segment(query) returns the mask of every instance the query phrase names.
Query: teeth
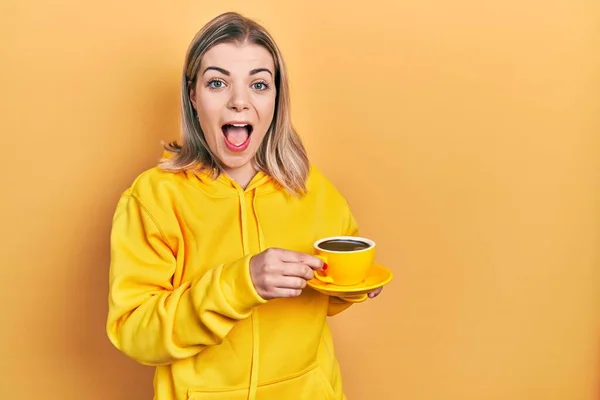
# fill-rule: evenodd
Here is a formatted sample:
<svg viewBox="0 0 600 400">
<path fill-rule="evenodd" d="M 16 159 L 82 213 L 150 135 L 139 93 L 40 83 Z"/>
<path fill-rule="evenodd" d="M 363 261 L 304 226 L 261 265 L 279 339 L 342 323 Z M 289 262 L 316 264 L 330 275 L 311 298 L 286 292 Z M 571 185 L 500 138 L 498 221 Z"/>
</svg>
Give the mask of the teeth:
<svg viewBox="0 0 600 400">
<path fill-rule="evenodd" d="M 248 125 L 246 124 L 232 124 L 232 126 L 239 127 L 245 127 Z"/>
</svg>

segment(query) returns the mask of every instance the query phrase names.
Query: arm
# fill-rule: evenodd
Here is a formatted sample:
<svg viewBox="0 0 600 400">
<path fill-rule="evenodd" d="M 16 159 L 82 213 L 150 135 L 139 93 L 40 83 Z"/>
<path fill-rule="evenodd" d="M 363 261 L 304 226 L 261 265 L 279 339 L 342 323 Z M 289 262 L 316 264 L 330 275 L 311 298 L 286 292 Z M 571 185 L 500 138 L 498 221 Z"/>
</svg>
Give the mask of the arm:
<svg viewBox="0 0 600 400">
<path fill-rule="evenodd" d="M 254 307 L 267 301 L 257 294 L 250 276 L 249 265 L 250 255 L 232 263 L 215 266 L 198 278 L 175 287 L 172 282 L 176 271 L 177 260 L 163 233 L 147 210 L 131 195 L 124 195 L 119 202 L 114 216 L 111 237 L 111 253 L 107 334 L 114 346 L 138 362 L 148 365 L 159 365 L 194 356 L 208 346 L 220 343 L 238 321 L 249 317 Z"/>
</svg>

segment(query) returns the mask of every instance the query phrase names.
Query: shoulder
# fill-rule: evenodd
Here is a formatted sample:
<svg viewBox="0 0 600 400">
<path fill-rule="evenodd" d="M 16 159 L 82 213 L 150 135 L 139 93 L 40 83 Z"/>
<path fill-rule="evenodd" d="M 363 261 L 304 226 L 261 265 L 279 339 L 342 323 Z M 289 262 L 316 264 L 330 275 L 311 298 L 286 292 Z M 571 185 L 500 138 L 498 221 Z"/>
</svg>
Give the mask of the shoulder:
<svg viewBox="0 0 600 400">
<path fill-rule="evenodd" d="M 335 185 L 322 171 L 320 168 L 313 164 L 311 164 L 307 180 L 307 191 L 309 195 L 325 196 L 330 202 L 340 203 L 340 205 L 346 205 L 346 199 L 339 189 Z"/>
<path fill-rule="evenodd" d="M 333 186 L 332 182 L 328 178 L 317 165 L 311 163 L 309 166 L 309 170 L 307 178 L 307 187 Z"/>
<path fill-rule="evenodd" d="M 337 226 L 335 234 L 348 235 L 358 235 L 358 229 L 357 224 L 352 212 L 350 204 L 345 196 L 335 185 L 318 167 L 311 165 L 311 167 L 307 184 L 308 195 L 313 197 L 313 200 L 324 210 L 326 218 Z"/>
<path fill-rule="evenodd" d="M 137 175 L 123 192 L 115 213 L 131 213 L 136 214 L 142 212 L 152 220 L 152 225 L 157 227 L 168 242 L 173 243 L 179 231 L 179 225 L 177 211 L 186 195 L 184 188 L 188 186 L 185 173 L 177 173 L 166 171 L 156 166 L 143 171 Z"/>
<path fill-rule="evenodd" d="M 176 173 L 165 171 L 156 166 L 145 170 L 136 176 L 131 183 L 128 188 L 124 191 L 124 195 L 133 197 L 142 202 L 150 202 L 166 193 L 170 192 L 174 189 L 181 187 L 186 179 L 184 173 Z"/>
</svg>

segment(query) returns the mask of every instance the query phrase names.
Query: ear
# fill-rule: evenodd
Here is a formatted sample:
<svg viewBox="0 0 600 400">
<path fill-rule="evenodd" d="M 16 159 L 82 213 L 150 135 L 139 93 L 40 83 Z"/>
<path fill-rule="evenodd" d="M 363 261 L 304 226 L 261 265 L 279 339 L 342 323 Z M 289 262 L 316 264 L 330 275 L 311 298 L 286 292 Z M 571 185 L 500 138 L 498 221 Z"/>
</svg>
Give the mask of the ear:
<svg viewBox="0 0 600 400">
<path fill-rule="evenodd" d="M 194 109 L 197 113 L 196 96 L 196 88 L 194 83 L 192 82 L 188 82 L 189 90 L 189 97 Z"/>
</svg>

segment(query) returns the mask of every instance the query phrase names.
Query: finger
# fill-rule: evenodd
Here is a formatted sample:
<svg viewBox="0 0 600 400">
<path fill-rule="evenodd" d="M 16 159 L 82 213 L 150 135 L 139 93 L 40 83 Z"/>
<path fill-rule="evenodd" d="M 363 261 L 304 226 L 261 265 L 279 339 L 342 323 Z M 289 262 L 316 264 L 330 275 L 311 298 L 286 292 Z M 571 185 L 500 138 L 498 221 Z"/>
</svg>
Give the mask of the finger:
<svg viewBox="0 0 600 400">
<path fill-rule="evenodd" d="M 316 257 L 312 256 L 308 254 L 287 250 L 279 249 L 278 251 L 279 259 L 284 262 L 289 263 L 299 263 L 304 264 L 308 266 L 313 269 L 321 269 L 323 265 L 323 261 Z"/>
<path fill-rule="evenodd" d="M 306 280 L 311 280 L 314 276 L 313 270 L 308 266 L 304 264 L 298 263 L 283 263 L 283 269 L 282 274 L 285 276 L 291 276 L 300 277 Z"/>
<path fill-rule="evenodd" d="M 324 266 L 324 262 L 320 259 L 316 257 L 310 255 L 304 254 L 303 257 L 302 263 L 310 267 L 311 269 L 316 270 L 322 270 Z"/>
<path fill-rule="evenodd" d="M 276 297 L 285 298 L 297 297 L 301 295 L 302 291 L 301 289 L 283 288 L 279 288 L 276 292 Z"/>
<path fill-rule="evenodd" d="M 369 298 L 374 298 L 378 296 L 381 293 L 382 289 L 383 288 L 378 288 L 368 293 Z"/>
<path fill-rule="evenodd" d="M 302 253 L 290 250 L 282 249 L 278 248 L 279 249 L 274 249 L 275 253 L 280 261 L 287 262 L 299 263 L 302 262 L 302 257 L 304 254 Z"/>
<path fill-rule="evenodd" d="M 282 276 L 275 284 L 275 288 L 286 289 L 304 289 L 306 286 L 306 280 L 300 277 L 286 276 Z"/>
</svg>

